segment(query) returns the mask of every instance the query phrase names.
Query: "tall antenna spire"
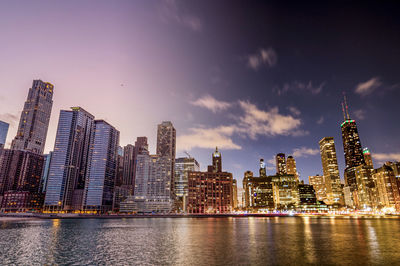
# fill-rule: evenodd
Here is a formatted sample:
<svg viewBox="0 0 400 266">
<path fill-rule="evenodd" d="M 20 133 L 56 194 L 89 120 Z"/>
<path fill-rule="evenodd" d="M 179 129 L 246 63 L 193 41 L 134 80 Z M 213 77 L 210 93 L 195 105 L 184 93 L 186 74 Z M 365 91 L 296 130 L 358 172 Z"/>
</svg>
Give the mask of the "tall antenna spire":
<svg viewBox="0 0 400 266">
<path fill-rule="evenodd" d="M 346 115 L 343 101 L 341 104 L 342 108 L 343 115 L 344 119 L 345 122 L 346 120 Z"/>
<path fill-rule="evenodd" d="M 347 116 L 347 119 L 350 119 L 348 108 L 347 100 L 345 92 L 343 92 L 344 99 L 344 103 Z"/>
</svg>

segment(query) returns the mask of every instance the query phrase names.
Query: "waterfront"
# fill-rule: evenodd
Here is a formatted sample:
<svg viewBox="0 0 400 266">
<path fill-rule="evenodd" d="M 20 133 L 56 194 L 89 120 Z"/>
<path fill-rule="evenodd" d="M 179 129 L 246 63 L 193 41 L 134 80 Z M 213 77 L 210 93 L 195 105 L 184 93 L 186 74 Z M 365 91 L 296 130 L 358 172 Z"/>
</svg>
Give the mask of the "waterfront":
<svg viewBox="0 0 400 266">
<path fill-rule="evenodd" d="M 286 217 L 250 218 L 186 218 L 100 219 L 65 219 L 43 220 L 39 219 L 5 220 L 0 221 L 0 260 L 3 265 L 12 264 L 23 265 L 64 264 L 87 265 L 130 265 L 134 264 L 147 265 L 239 265 L 294 264 L 300 265 L 309 264 L 341 264 L 345 265 L 378 264 L 397 264 L 400 260 L 398 251 L 400 247 L 400 220 L 396 218 L 372 218 Z"/>
</svg>

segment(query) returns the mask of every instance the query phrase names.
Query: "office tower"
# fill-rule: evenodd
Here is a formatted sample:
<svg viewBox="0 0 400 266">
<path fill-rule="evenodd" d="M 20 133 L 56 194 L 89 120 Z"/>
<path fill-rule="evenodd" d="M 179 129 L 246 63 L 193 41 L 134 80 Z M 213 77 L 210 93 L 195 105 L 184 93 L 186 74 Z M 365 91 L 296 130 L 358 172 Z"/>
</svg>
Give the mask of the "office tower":
<svg viewBox="0 0 400 266">
<path fill-rule="evenodd" d="M 344 197 L 344 201 L 346 206 L 352 208 L 356 207 L 355 206 L 353 199 L 354 198 L 353 195 L 352 189 L 348 186 L 344 186 L 343 191 Z"/>
<path fill-rule="evenodd" d="M 208 172 L 190 172 L 188 186 L 189 190 L 188 201 L 188 206 L 187 208 L 189 213 L 228 213 L 232 211 L 233 205 L 233 181 L 232 174 L 227 172 L 217 171 L 220 167 L 222 170 L 221 160 L 222 158 L 220 153 L 216 150 L 213 154 L 213 165 L 208 167 Z M 214 158 L 218 152 L 219 158 L 218 163 L 215 163 Z"/>
<path fill-rule="evenodd" d="M 236 210 L 234 209 L 238 208 L 238 196 L 237 181 L 236 179 L 233 179 L 233 209 Z"/>
<path fill-rule="evenodd" d="M 282 210 L 295 210 L 298 206 L 299 202 L 298 179 L 293 175 L 283 174 L 285 175 L 278 174 L 275 176 L 271 176 L 272 181 L 273 185 L 273 190 L 275 209 Z"/>
<path fill-rule="evenodd" d="M 4 148 L 6 141 L 8 131 L 9 127 L 9 124 L 5 122 L 1 121 L 0 122 L 0 148 Z"/>
<path fill-rule="evenodd" d="M 299 180 L 299 175 L 297 171 L 296 162 L 293 156 L 288 156 L 287 159 L 286 164 L 287 174 L 290 175 L 294 175 L 296 178 L 298 182 Z"/>
<path fill-rule="evenodd" d="M 187 201 L 188 193 L 188 176 L 189 172 L 194 171 L 200 171 L 200 166 L 198 162 L 194 158 L 190 157 L 189 158 L 183 157 L 185 158 L 177 158 L 175 161 L 175 193 L 177 198 L 178 204 L 178 211 L 186 212 Z"/>
<path fill-rule="evenodd" d="M 353 192 L 353 204 L 357 209 L 361 209 L 374 208 L 378 207 L 376 189 L 375 183 L 373 179 L 373 167 L 366 165 L 360 165 L 355 168 L 355 178 L 357 187 Z"/>
<path fill-rule="evenodd" d="M 265 177 L 266 175 L 266 165 L 264 161 L 265 160 L 261 158 L 260 160 L 260 164 L 259 175 L 261 177 Z"/>
<path fill-rule="evenodd" d="M 121 186 L 123 183 L 123 179 L 124 161 L 124 149 L 120 146 L 118 147 L 117 166 L 117 175 L 115 181 L 115 186 Z"/>
<path fill-rule="evenodd" d="M 319 141 L 320 152 L 322 164 L 323 171 L 323 175 L 326 189 L 325 191 L 326 195 L 326 203 L 330 205 L 335 203 L 344 205 L 343 193 L 341 188 L 341 184 L 339 172 L 336 152 L 335 145 L 333 137 L 325 137 Z"/>
<path fill-rule="evenodd" d="M 355 120 L 346 119 L 341 125 L 343 144 L 345 158 L 346 168 L 355 167 L 365 163 L 364 160 L 363 152 L 358 132 L 357 127 Z"/>
<path fill-rule="evenodd" d="M 34 80 L 32 86 L 29 90 L 28 96 L 22 111 L 17 134 L 12 143 L 11 148 L 18 150 L 27 150 L 39 154 L 43 154 L 49 123 L 53 101 L 52 99 L 54 86 L 50 83 L 39 80 Z"/>
<path fill-rule="evenodd" d="M 364 160 L 366 165 L 371 167 L 372 169 L 373 167 L 373 163 L 371 153 L 369 149 L 370 148 L 364 148 L 363 150 L 363 154 Z"/>
<path fill-rule="evenodd" d="M 298 185 L 299 191 L 299 208 L 300 212 L 314 212 L 319 210 L 320 209 L 320 205 L 316 197 L 315 191 L 312 185 L 302 183 Z"/>
<path fill-rule="evenodd" d="M 378 199 L 378 203 L 381 207 L 385 207 L 396 211 L 400 211 L 400 193 L 399 188 L 394 169 L 396 166 L 395 164 L 388 162 L 381 167 L 373 171 L 373 178 L 376 183 L 376 191 Z"/>
<path fill-rule="evenodd" d="M 322 201 L 326 200 L 326 188 L 324 180 L 324 177 L 319 175 L 314 175 L 316 176 L 309 176 L 309 184 L 312 185 L 315 191 L 317 199 L 320 201 Z"/>
<path fill-rule="evenodd" d="M 73 106 L 72 110 L 61 110 L 58 125 L 52 159 L 50 165 L 50 172 L 47 183 L 47 187 L 45 199 L 45 207 L 50 210 L 59 210 L 63 209 L 67 210 L 78 209 L 82 209 L 83 192 L 85 185 L 85 180 L 88 169 L 88 161 L 90 146 L 94 132 L 94 116 L 89 113 L 82 108 Z"/>
<path fill-rule="evenodd" d="M 168 156 L 151 155 L 143 150 L 137 157 L 136 163 L 137 163 L 134 195 L 135 201 L 137 204 L 137 211 L 142 212 L 154 212 L 169 213 L 171 210 L 173 202 L 171 198 L 171 173 L 173 172 L 171 160 L 173 160 Z"/>
<path fill-rule="evenodd" d="M 129 144 L 124 147 L 123 158 L 123 177 L 122 184 L 126 186 L 132 186 L 134 182 L 134 171 L 135 151 L 135 146 Z"/>
<path fill-rule="evenodd" d="M 243 181 L 244 197 L 244 201 L 243 206 L 247 211 L 254 212 L 272 211 L 275 207 L 274 202 L 273 187 L 272 178 L 265 175 L 261 175 L 265 171 L 261 171 L 265 166 L 260 159 L 260 177 L 254 177 L 252 171 L 245 171 Z"/>
<path fill-rule="evenodd" d="M 175 197 L 174 186 L 174 168 L 176 153 L 176 131 L 173 125 L 170 121 L 164 121 L 158 125 L 157 130 L 157 145 L 156 152 L 158 156 L 163 157 L 167 157 L 171 159 L 171 170 L 172 168 L 171 177 L 171 182 L 170 180 L 171 188 L 171 197 Z"/>
<path fill-rule="evenodd" d="M 137 139 L 134 146 L 135 147 L 134 160 L 134 170 L 133 172 L 134 176 L 132 184 L 133 189 L 134 191 L 135 186 L 136 174 L 137 168 L 137 156 L 140 154 L 148 154 L 148 146 L 147 137 L 137 137 Z"/>
<path fill-rule="evenodd" d="M 41 181 L 41 189 L 42 193 L 44 193 L 46 192 L 47 182 L 49 175 L 50 169 L 50 165 L 53 152 L 49 152 L 49 154 L 45 154 L 44 157 L 44 166 Z"/>
<path fill-rule="evenodd" d="M 277 175 L 285 175 L 286 173 L 286 161 L 285 154 L 281 153 L 280 153 L 276 155 L 276 167 Z"/>
<path fill-rule="evenodd" d="M 43 202 L 42 194 L 40 190 L 41 176 L 43 169 L 44 160 L 43 156 L 29 151 L 2 149 L 0 152 L 0 199 L 2 195 L 1 209 L 4 211 L 25 211 L 29 209 L 41 209 Z"/>
<path fill-rule="evenodd" d="M 84 197 L 84 209 L 100 212 L 112 211 L 112 206 L 114 193 L 115 179 L 117 174 L 118 166 L 117 164 L 118 156 L 119 138 L 120 134 L 118 130 L 104 120 L 94 120 L 94 135 L 92 145 L 89 156 L 89 164 L 87 176 L 87 180 L 85 184 Z"/>
</svg>

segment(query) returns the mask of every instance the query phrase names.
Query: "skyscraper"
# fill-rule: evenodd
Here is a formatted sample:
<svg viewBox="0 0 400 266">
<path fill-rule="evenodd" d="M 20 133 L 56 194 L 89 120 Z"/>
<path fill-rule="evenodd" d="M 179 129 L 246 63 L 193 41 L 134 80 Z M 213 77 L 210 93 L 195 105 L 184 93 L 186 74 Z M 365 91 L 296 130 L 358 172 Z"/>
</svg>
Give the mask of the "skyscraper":
<svg viewBox="0 0 400 266">
<path fill-rule="evenodd" d="M 186 212 L 186 206 L 188 194 L 188 176 L 189 172 L 194 171 L 200 171 L 200 166 L 198 162 L 194 158 L 190 157 L 189 158 L 183 157 L 185 158 L 177 158 L 175 161 L 175 192 L 177 199 L 179 203 L 179 207 L 182 211 Z"/>
<path fill-rule="evenodd" d="M 326 200 L 326 188 L 324 180 L 324 177 L 319 175 L 314 175 L 316 176 L 309 176 L 309 184 L 312 185 L 315 191 L 317 199 L 320 201 L 322 201 Z"/>
<path fill-rule="evenodd" d="M 222 172 L 222 159 L 221 154 L 218 150 L 218 147 L 216 147 L 216 149 L 213 153 L 212 157 L 212 161 L 213 171 L 216 172 Z"/>
<path fill-rule="evenodd" d="M 44 166 L 42 174 L 41 183 L 41 190 L 44 194 L 46 192 L 47 182 L 49 175 L 50 169 L 50 165 L 53 152 L 49 152 L 49 154 L 45 154 L 44 157 Z"/>
<path fill-rule="evenodd" d="M 90 146 L 94 132 L 94 116 L 89 113 L 82 108 L 73 106 L 72 110 L 61 110 L 58 125 L 53 154 L 50 166 L 50 171 L 47 183 L 47 189 L 45 199 L 45 206 L 51 209 L 82 209 L 83 190 L 85 186 L 85 180 L 88 169 L 88 161 Z"/>
<path fill-rule="evenodd" d="M 5 122 L 1 121 L 0 122 L 0 148 L 4 147 L 6 142 L 7 135 L 9 127 L 9 124 Z"/>
<path fill-rule="evenodd" d="M 364 160 L 366 165 L 372 167 L 373 169 L 373 163 L 371 153 L 369 149 L 370 148 L 364 148 L 363 151 Z"/>
<path fill-rule="evenodd" d="M 12 143 L 11 148 L 18 150 L 27 150 L 42 155 L 44 150 L 47 133 L 49 124 L 53 101 L 52 99 L 54 86 L 50 83 L 39 80 L 34 80 L 32 86 L 29 90 L 28 96 L 22 111 L 17 134 Z"/>
<path fill-rule="evenodd" d="M 287 157 L 286 166 L 287 170 L 287 174 L 292 175 L 294 175 L 296 178 L 298 182 L 299 180 L 299 175 L 297 171 L 296 162 L 292 155 Z"/>
<path fill-rule="evenodd" d="M 276 155 L 276 167 L 277 175 L 285 175 L 287 170 L 286 169 L 286 161 L 285 154 L 281 153 L 280 153 Z"/>
<path fill-rule="evenodd" d="M 123 166 L 123 177 L 122 184 L 126 186 L 132 186 L 134 182 L 134 171 L 135 151 L 135 146 L 129 144 L 124 147 Z"/>
<path fill-rule="evenodd" d="M 92 145 L 89 156 L 89 163 L 84 194 L 84 209 L 101 212 L 112 211 L 112 206 L 114 193 L 115 179 L 118 168 L 117 161 L 118 163 L 119 131 L 115 129 L 112 125 L 103 120 L 95 120 L 94 127 L 94 135 Z"/>
<path fill-rule="evenodd" d="M 363 152 L 358 132 L 357 126 L 355 120 L 346 119 L 341 125 L 343 144 L 346 168 L 355 167 L 365 163 L 364 160 Z"/>
<path fill-rule="evenodd" d="M 326 204 L 332 204 L 336 203 L 340 204 L 344 204 L 343 195 L 340 178 L 337 159 L 336 151 L 333 137 L 325 137 L 319 141 L 320 151 L 321 158 L 323 171 L 324 181 L 326 189 Z"/>
<path fill-rule="evenodd" d="M 137 137 L 137 139 L 134 146 L 135 147 L 134 156 L 134 164 L 133 175 L 134 175 L 132 183 L 133 191 L 134 191 L 136 179 L 137 165 L 138 155 L 143 154 L 148 154 L 148 144 L 147 137 Z"/>
</svg>

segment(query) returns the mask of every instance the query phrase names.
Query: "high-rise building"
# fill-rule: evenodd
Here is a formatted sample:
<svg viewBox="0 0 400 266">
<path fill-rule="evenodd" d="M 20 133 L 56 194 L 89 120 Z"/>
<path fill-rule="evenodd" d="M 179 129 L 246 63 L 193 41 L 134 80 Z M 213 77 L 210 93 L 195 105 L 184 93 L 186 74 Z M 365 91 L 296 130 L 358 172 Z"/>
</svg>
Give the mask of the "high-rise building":
<svg viewBox="0 0 400 266">
<path fill-rule="evenodd" d="M 271 176 L 272 181 L 273 185 L 273 190 L 275 209 L 282 210 L 294 210 L 298 207 L 299 203 L 299 196 L 298 185 L 299 183 L 294 175 L 290 175 L 286 174 L 284 175 L 278 174 L 275 176 Z"/>
<path fill-rule="evenodd" d="M 322 164 L 324 181 L 325 185 L 326 203 L 330 205 L 335 203 L 343 205 L 344 203 L 343 195 L 340 178 L 336 152 L 335 145 L 333 137 L 325 137 L 319 141 L 320 152 Z"/>
<path fill-rule="evenodd" d="M 266 165 L 263 158 L 261 158 L 260 161 L 259 175 L 260 177 L 264 177 L 267 176 L 266 171 Z"/>
<path fill-rule="evenodd" d="M 216 147 L 216 149 L 213 154 L 212 157 L 212 161 L 213 171 L 216 172 L 222 172 L 222 159 L 221 154 L 218 150 L 218 147 Z"/>
<path fill-rule="evenodd" d="M 346 119 L 341 125 L 343 144 L 346 168 L 355 167 L 365 163 L 364 160 L 363 152 L 357 127 L 355 120 Z"/>
<path fill-rule="evenodd" d="M 84 197 L 84 210 L 92 210 L 100 212 L 112 211 L 112 206 L 114 194 L 115 180 L 118 168 L 117 162 L 118 158 L 119 136 L 120 134 L 118 130 L 104 120 L 95 120 L 94 127 L 94 135 L 92 145 L 89 156 L 89 164 L 87 176 L 87 180 L 85 184 Z"/>
<path fill-rule="evenodd" d="M 273 186 L 272 179 L 270 176 L 264 175 L 265 164 L 263 164 L 263 158 L 260 161 L 260 177 L 254 177 L 252 171 L 247 171 L 244 173 L 243 184 L 244 194 L 244 198 L 243 207 L 248 211 L 255 212 L 272 211 L 275 207 L 274 203 Z"/>
<path fill-rule="evenodd" d="M 314 189 L 316 194 L 317 200 L 321 201 L 325 201 L 326 199 L 326 188 L 324 180 L 324 177 L 319 175 L 314 175 L 316 176 L 309 176 L 309 184 L 313 186 Z"/>
<path fill-rule="evenodd" d="M 161 157 L 166 157 L 170 158 L 172 171 L 171 174 L 171 178 L 170 182 L 171 186 L 171 195 L 173 198 L 175 193 L 174 190 L 174 167 L 176 155 L 176 131 L 173 125 L 170 121 L 164 121 L 158 125 L 157 130 L 157 143 L 156 154 Z"/>
<path fill-rule="evenodd" d="M 133 189 L 134 191 L 135 185 L 136 176 L 137 166 L 137 156 L 141 154 L 148 154 L 148 142 L 147 137 L 137 137 L 137 139 L 134 146 L 135 147 L 134 158 L 134 170 L 133 172 L 134 176 L 132 184 Z"/>
<path fill-rule="evenodd" d="M 9 127 L 9 124 L 5 122 L 1 121 L 0 122 L 0 149 L 3 148 L 4 148 L 6 141 L 7 136 Z"/>
<path fill-rule="evenodd" d="M 315 191 L 312 185 L 302 183 L 298 185 L 299 189 L 299 211 L 302 212 L 314 212 L 320 210 L 321 204 L 320 206 L 319 202 L 316 197 Z"/>
<path fill-rule="evenodd" d="M 376 182 L 376 186 L 378 201 L 379 206 L 394 209 L 392 210 L 400 211 L 400 193 L 394 169 L 392 169 L 396 166 L 392 163 L 388 162 L 383 165 L 383 166 L 379 168 L 374 170 L 373 174 L 373 178 Z"/>
<path fill-rule="evenodd" d="M 23 211 L 35 209 L 41 209 L 43 202 L 43 195 L 40 190 L 41 176 L 43 170 L 44 158 L 43 156 L 29 151 L 2 149 L 0 151 L 0 199 L 2 196 L 1 207 L 1 211 Z"/>
<path fill-rule="evenodd" d="M 94 132 L 94 116 L 89 113 L 82 108 L 73 106 L 72 110 L 61 110 L 58 125 L 52 159 L 50 165 L 50 171 L 47 183 L 47 187 L 45 199 L 45 207 L 48 209 L 57 210 L 66 209 L 64 210 L 78 209 L 82 208 L 83 191 L 85 186 L 86 177 L 88 169 L 88 164 L 90 148 Z"/>
<path fill-rule="evenodd" d="M 188 195 L 188 178 L 189 172 L 196 171 L 194 172 L 200 171 L 200 166 L 198 162 L 194 158 L 190 157 L 189 158 L 183 157 L 185 158 L 177 158 L 175 161 L 175 194 L 179 203 L 179 207 L 180 211 L 186 212 L 187 199 Z"/>
<path fill-rule="evenodd" d="M 297 171 L 296 162 L 293 156 L 288 156 L 286 162 L 286 167 L 288 176 L 289 175 L 294 175 L 296 178 L 298 182 L 299 180 L 299 175 Z"/>
<path fill-rule="evenodd" d="M 285 175 L 287 173 L 286 166 L 286 160 L 285 155 L 286 154 L 280 153 L 276 155 L 276 167 L 277 175 Z"/>
<path fill-rule="evenodd" d="M 33 152 L 42 155 L 44 150 L 47 133 L 49 124 L 53 101 L 52 99 L 53 95 L 54 86 L 50 83 L 39 80 L 34 80 L 32 86 L 29 90 L 28 96 L 22 112 L 16 137 L 13 139 L 11 149 L 32 151 Z"/>
<path fill-rule="evenodd" d="M 364 160 L 366 165 L 371 167 L 372 169 L 373 167 L 373 163 L 371 153 L 369 149 L 370 148 L 364 148 L 363 151 Z"/>
<path fill-rule="evenodd" d="M 222 158 L 220 153 L 216 150 L 213 154 L 213 165 L 208 167 L 208 172 L 190 172 L 188 186 L 189 190 L 188 201 L 188 206 L 187 208 L 189 213 L 228 213 L 232 211 L 233 205 L 233 181 L 232 174 L 227 172 L 217 171 L 221 168 L 222 170 L 221 160 Z M 217 164 L 215 159 L 214 161 L 215 154 L 219 153 L 219 159 Z"/>
<path fill-rule="evenodd" d="M 115 186 L 120 186 L 123 184 L 123 180 L 124 162 L 124 150 L 120 145 L 118 148 L 118 153 L 117 166 L 118 164 L 117 170 L 117 174 L 115 182 Z"/>
<path fill-rule="evenodd" d="M 238 196 L 237 181 L 236 179 L 233 179 L 233 209 L 239 208 L 238 207 Z"/>
<path fill-rule="evenodd" d="M 50 165 L 53 152 L 49 152 L 49 154 L 45 154 L 44 157 L 44 166 L 41 181 L 41 189 L 42 193 L 44 193 L 46 192 L 47 182 L 49 176 L 50 170 Z"/>
<path fill-rule="evenodd" d="M 375 183 L 372 176 L 373 172 L 373 167 L 366 165 L 360 165 L 355 168 L 355 178 L 357 187 L 353 192 L 353 203 L 357 209 L 375 208 L 378 206 L 377 199 L 376 188 Z"/>
<path fill-rule="evenodd" d="M 126 186 L 133 186 L 134 180 L 134 172 L 135 152 L 135 146 L 129 144 L 124 147 L 123 160 L 123 177 L 122 184 Z"/>
</svg>

